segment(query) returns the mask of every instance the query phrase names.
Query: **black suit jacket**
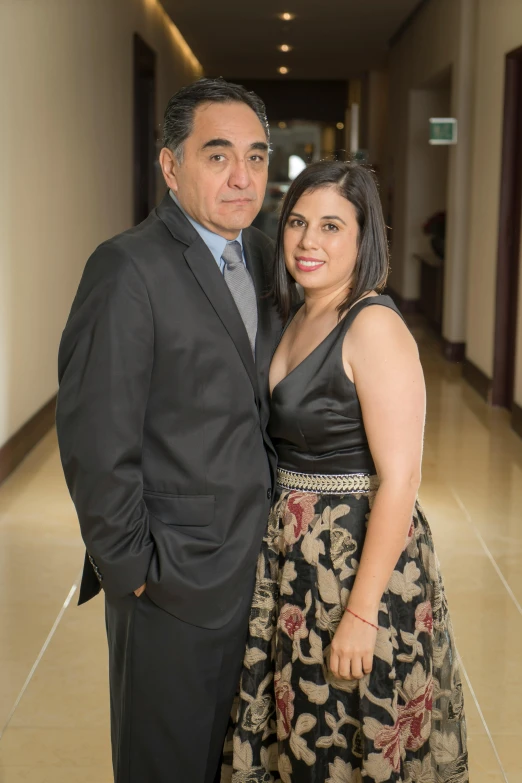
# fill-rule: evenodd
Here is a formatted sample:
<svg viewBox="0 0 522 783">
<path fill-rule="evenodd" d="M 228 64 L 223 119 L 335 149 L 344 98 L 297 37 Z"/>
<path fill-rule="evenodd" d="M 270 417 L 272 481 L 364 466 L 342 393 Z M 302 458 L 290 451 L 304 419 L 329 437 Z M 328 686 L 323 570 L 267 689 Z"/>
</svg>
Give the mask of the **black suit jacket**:
<svg viewBox="0 0 522 783">
<path fill-rule="evenodd" d="M 162 608 L 185 621 L 211 629 L 224 625 L 250 596 L 258 553 L 267 521 L 277 458 L 266 433 L 269 410 L 268 369 L 282 327 L 269 294 L 274 243 L 254 227 L 243 231 L 244 254 L 258 295 L 258 328 L 255 364 L 246 330 L 220 270 L 204 242 L 167 193 L 161 205 L 140 225 L 100 245 L 87 263 L 60 345 L 57 425 L 62 464 L 79 519 L 87 551 L 79 603 L 96 595 L 102 585 L 108 595 L 124 596 L 146 582 L 149 597 Z"/>
</svg>

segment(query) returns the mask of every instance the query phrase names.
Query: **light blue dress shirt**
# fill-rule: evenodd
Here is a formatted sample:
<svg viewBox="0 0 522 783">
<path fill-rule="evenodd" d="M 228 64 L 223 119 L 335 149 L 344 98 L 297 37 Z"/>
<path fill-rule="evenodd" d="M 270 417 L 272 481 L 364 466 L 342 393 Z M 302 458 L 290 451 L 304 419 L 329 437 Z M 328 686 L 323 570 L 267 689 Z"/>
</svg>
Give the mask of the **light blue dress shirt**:
<svg viewBox="0 0 522 783">
<path fill-rule="evenodd" d="M 186 213 L 173 191 L 169 190 L 170 196 L 186 217 L 205 243 L 215 259 L 222 274 L 225 268 L 225 263 L 222 257 L 225 247 L 230 241 L 212 232 L 195 221 L 191 216 Z M 245 263 L 244 251 L 242 239 L 242 230 L 234 241 L 240 242 L 242 251 L 243 263 Z"/>
</svg>

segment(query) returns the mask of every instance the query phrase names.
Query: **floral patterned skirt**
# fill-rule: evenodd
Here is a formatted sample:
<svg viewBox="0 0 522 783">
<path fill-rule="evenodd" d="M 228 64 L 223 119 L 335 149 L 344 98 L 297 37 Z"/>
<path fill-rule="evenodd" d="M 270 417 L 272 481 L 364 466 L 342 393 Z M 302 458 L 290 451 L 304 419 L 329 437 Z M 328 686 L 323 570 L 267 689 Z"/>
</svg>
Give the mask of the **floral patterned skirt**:
<svg viewBox="0 0 522 783">
<path fill-rule="evenodd" d="M 364 542 L 372 495 L 357 494 L 338 497 L 278 489 L 259 559 L 231 753 L 231 768 L 223 767 L 223 779 L 239 783 L 363 783 L 464 783 L 468 780 L 466 732 L 460 674 L 444 590 L 429 527 L 418 503 L 406 544 L 382 598 L 373 671 L 358 682 L 333 678 L 328 667 L 330 644 L 353 585 Z"/>
</svg>

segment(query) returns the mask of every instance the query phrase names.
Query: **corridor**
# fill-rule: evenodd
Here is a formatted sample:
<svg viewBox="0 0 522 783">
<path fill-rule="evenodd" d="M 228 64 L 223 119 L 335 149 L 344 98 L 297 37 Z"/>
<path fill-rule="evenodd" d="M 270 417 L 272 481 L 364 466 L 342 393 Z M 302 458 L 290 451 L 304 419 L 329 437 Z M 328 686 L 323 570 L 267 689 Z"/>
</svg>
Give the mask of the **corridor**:
<svg viewBox="0 0 522 783">
<path fill-rule="evenodd" d="M 61 467 L 55 428 L 58 346 L 87 260 L 101 243 L 141 223 L 168 196 L 160 157 L 167 152 L 181 180 L 189 169 L 183 148 L 194 132 L 195 112 L 179 111 L 165 123 L 165 110 L 178 93 L 203 78 L 221 78 L 251 91 L 269 130 L 266 178 L 256 211 L 247 222 L 275 239 L 281 204 L 299 173 L 320 160 L 357 161 L 375 172 L 391 255 L 387 288 L 417 338 L 427 382 L 428 408 L 420 499 L 431 526 L 443 573 L 462 667 L 468 727 L 470 783 L 522 783 L 522 61 L 522 0 L 301 0 L 263 3 L 151 0 L 0 0 L 0 388 L 0 783 L 112 783 L 107 647 L 103 595 L 77 608 L 85 549 Z M 169 752 L 186 754 L 184 773 L 172 774 L 172 761 L 165 764 L 168 783 L 192 783 L 194 756 L 190 743 L 167 741 Z M 179 682 L 191 685 L 189 705 L 201 676 L 173 678 L 170 657 L 159 686 L 162 704 L 170 703 L 163 684 L 168 681 L 180 702 Z M 311 764 L 319 783 L 359 782 L 360 770 L 322 774 Z M 183 320 L 165 287 L 165 322 L 174 327 Z M 229 407 L 231 395 L 211 388 L 212 371 L 199 386 Z M 173 383 L 166 383 L 166 408 L 192 423 L 183 406 L 172 406 Z M 156 783 L 148 765 L 144 774 L 132 769 L 132 783 Z M 243 486 L 232 466 L 230 482 L 218 480 L 215 487 Z M 89 415 L 85 441 L 92 445 L 91 424 L 105 419 Z M 203 140 L 210 159 L 220 135 Z M 182 710 L 180 722 L 191 740 L 192 723 Z M 413 783 L 437 783 L 425 769 Z M 134 374 L 124 372 L 125 390 L 134 390 Z M 463 779 L 453 763 L 446 783 Z M 147 265 L 158 257 L 156 244 L 147 250 Z M 202 493 L 180 485 L 172 494 Z M 204 466 L 200 451 L 194 451 L 196 468 Z M 175 368 L 184 381 L 187 363 Z M 153 643 L 154 652 L 175 646 Z M 213 715 L 206 703 L 197 714 Z M 401 684 L 395 669 L 388 681 Z M 426 646 L 423 662 L 433 659 Z M 172 461 L 164 468 L 171 479 Z"/>
<path fill-rule="evenodd" d="M 421 499 L 430 520 L 442 566 L 465 677 L 465 692 L 470 740 L 470 779 L 475 783 L 522 783 L 521 742 L 522 730 L 520 650 L 522 646 L 522 530 L 519 523 L 522 500 L 522 442 L 510 428 L 506 411 L 490 409 L 461 378 L 459 367 L 443 361 L 437 341 L 420 324 L 412 327 L 420 346 L 428 389 L 428 413 Z M 75 514 L 63 480 L 54 432 L 50 433 L 0 489 L 0 724 L 3 732 L 0 742 L 0 782 L 8 783 L 111 783 L 106 645 L 102 599 L 96 599 L 78 609 L 76 604 L 83 550 Z"/>
</svg>

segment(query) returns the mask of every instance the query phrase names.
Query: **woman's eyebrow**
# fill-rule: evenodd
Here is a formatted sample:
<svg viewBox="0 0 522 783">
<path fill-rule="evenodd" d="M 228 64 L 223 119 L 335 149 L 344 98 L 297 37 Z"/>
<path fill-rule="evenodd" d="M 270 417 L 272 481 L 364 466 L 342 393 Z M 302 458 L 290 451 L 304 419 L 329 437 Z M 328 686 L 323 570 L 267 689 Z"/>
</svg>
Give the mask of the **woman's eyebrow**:
<svg viewBox="0 0 522 783">
<path fill-rule="evenodd" d="M 337 220 L 346 225 L 345 221 L 341 218 L 339 216 L 333 215 L 327 215 L 322 217 L 323 220 Z"/>
</svg>

